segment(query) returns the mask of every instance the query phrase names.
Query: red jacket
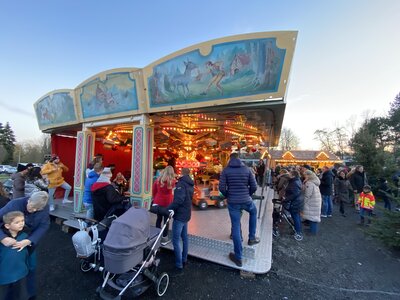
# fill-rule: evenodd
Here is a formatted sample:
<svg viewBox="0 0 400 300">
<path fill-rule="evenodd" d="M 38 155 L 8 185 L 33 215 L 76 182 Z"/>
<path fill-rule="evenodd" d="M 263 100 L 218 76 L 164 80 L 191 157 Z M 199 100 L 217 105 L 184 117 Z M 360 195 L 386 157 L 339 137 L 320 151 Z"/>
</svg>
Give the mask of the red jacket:
<svg viewBox="0 0 400 300">
<path fill-rule="evenodd" d="M 153 204 L 157 204 L 163 207 L 167 207 L 168 206 L 172 203 L 173 199 L 173 190 L 175 187 L 175 181 L 173 181 L 172 186 L 171 188 L 168 188 L 168 184 L 166 183 L 162 186 L 158 179 L 154 182 L 152 190 L 153 200 Z"/>
</svg>

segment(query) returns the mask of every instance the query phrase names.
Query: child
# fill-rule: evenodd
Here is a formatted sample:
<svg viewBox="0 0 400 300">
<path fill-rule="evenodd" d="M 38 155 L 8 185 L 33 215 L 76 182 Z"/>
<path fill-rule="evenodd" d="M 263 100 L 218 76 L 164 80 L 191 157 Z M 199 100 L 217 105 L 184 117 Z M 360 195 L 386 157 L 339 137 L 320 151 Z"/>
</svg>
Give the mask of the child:
<svg viewBox="0 0 400 300">
<path fill-rule="evenodd" d="M 364 215 L 367 214 L 368 224 L 368 225 L 371 224 L 372 211 L 373 211 L 375 204 L 375 198 L 373 194 L 369 185 L 364 185 L 363 190 L 360 194 L 357 204 L 359 205 L 360 209 L 360 225 L 364 225 Z"/>
<path fill-rule="evenodd" d="M 7 247 L 0 243 L 0 299 L 26 299 L 26 291 L 25 278 L 27 275 L 29 270 L 28 261 L 29 253 L 27 248 L 15 249 L 11 246 Z M 17 242 L 27 238 L 28 236 L 23 230 L 25 224 L 23 212 L 17 211 L 12 211 L 7 213 L 3 217 L 3 223 L 2 230 L 10 237 L 16 240 Z"/>
</svg>

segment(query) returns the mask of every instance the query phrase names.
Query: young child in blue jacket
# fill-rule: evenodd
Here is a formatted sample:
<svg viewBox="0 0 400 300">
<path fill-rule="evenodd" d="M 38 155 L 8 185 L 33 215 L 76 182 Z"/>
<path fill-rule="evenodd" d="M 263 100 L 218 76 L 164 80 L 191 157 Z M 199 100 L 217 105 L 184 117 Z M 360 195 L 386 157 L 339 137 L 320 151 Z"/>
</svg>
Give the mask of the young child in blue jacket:
<svg viewBox="0 0 400 300">
<path fill-rule="evenodd" d="M 11 246 L 7 247 L 0 243 L 0 299 L 27 299 L 26 290 L 26 277 L 29 271 L 29 257 L 28 248 L 26 247 L 20 249 L 16 249 Z M 23 212 L 18 211 L 13 211 L 6 213 L 3 217 L 3 225 L 1 229 L 6 235 L 18 241 L 25 240 L 28 236 L 24 231 L 25 220 Z"/>
</svg>

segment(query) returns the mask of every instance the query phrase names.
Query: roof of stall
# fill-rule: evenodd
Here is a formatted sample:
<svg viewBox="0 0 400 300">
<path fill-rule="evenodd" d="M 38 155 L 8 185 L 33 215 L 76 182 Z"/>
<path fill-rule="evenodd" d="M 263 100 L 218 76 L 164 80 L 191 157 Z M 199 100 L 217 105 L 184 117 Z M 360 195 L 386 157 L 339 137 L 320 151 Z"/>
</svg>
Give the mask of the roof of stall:
<svg viewBox="0 0 400 300">
<path fill-rule="evenodd" d="M 233 36 L 209 41 L 186 48 L 171 54 L 143 68 L 125 68 L 109 70 L 95 75 L 86 80 L 74 89 L 56 90 L 41 97 L 34 105 L 39 127 L 44 132 L 57 133 L 78 130 L 84 124 L 145 114 L 149 114 L 161 124 L 168 115 L 180 113 L 206 113 L 219 120 L 237 120 L 247 122 L 249 126 L 263 128 L 262 136 L 269 139 L 271 146 L 278 143 L 285 107 L 285 98 L 297 35 L 297 31 L 279 31 L 277 32 L 263 32 Z"/>
</svg>

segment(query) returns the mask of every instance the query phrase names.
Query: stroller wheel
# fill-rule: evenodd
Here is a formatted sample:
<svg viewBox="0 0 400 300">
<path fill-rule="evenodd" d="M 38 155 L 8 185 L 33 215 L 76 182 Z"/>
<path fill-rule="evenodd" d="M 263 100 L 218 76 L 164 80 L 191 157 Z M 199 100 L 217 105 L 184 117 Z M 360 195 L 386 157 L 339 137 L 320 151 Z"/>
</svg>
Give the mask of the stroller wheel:
<svg viewBox="0 0 400 300">
<path fill-rule="evenodd" d="M 87 272 L 91 270 L 92 268 L 91 264 L 87 261 L 86 260 L 82 260 L 80 266 L 81 271 L 86 273 Z"/>
<path fill-rule="evenodd" d="M 165 272 L 161 274 L 159 278 L 158 278 L 156 283 L 157 295 L 161 297 L 162 296 L 164 295 L 168 287 L 169 283 L 169 275 Z"/>
</svg>

